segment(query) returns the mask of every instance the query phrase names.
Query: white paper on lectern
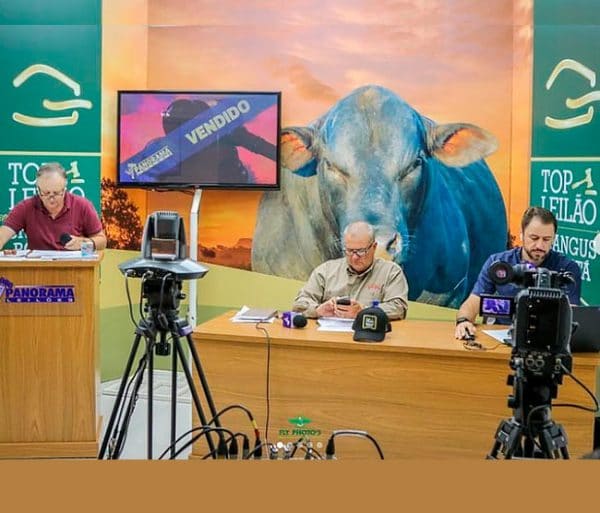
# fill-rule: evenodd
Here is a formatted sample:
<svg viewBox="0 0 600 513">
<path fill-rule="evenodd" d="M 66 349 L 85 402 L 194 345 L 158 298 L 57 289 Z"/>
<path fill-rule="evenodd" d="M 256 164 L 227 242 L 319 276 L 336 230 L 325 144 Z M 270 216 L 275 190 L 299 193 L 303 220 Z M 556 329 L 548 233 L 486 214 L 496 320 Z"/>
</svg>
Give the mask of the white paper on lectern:
<svg viewBox="0 0 600 513">
<path fill-rule="evenodd" d="M 27 255 L 28 260 L 32 258 L 34 259 L 38 258 L 43 259 L 61 260 L 80 259 L 94 259 L 98 257 L 96 254 L 87 256 L 82 256 L 81 251 L 70 251 L 48 250 L 31 250 Z"/>
<path fill-rule="evenodd" d="M 16 254 L 6 254 L 4 251 L 0 251 L 0 259 L 7 260 L 21 260 L 25 259 L 25 258 L 29 252 L 29 250 L 16 250 Z"/>
</svg>

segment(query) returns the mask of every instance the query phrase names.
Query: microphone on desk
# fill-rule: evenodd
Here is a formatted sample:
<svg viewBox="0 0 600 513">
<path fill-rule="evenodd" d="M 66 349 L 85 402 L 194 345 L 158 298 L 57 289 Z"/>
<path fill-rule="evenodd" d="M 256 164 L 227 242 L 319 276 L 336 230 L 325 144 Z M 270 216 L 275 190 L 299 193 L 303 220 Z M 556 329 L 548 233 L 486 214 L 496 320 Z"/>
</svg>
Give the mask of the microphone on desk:
<svg viewBox="0 0 600 513">
<path fill-rule="evenodd" d="M 307 319 L 304 315 L 300 314 L 298 314 L 293 317 L 292 322 L 292 323 L 295 328 L 304 328 L 307 324 Z"/>
<path fill-rule="evenodd" d="M 291 311 L 286 311 L 282 313 L 282 323 L 283 327 L 288 328 L 304 328 L 308 322 L 306 317 L 300 313 L 295 312 Z"/>
<path fill-rule="evenodd" d="M 62 246 L 66 246 L 67 243 L 72 240 L 72 236 L 68 233 L 65 232 L 60 235 L 59 241 Z"/>
</svg>

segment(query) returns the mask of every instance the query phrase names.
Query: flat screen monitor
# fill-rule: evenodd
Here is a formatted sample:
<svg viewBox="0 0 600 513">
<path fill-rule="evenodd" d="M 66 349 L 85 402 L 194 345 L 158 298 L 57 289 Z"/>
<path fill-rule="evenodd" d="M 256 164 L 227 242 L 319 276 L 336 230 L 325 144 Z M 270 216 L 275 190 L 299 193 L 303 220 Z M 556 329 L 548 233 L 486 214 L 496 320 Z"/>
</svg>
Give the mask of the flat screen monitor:
<svg viewBox="0 0 600 513">
<path fill-rule="evenodd" d="M 148 188 L 178 188 L 187 187 L 233 189 L 279 189 L 279 152 L 281 109 L 281 92 L 195 92 L 173 91 L 118 91 L 118 186 Z"/>
</svg>

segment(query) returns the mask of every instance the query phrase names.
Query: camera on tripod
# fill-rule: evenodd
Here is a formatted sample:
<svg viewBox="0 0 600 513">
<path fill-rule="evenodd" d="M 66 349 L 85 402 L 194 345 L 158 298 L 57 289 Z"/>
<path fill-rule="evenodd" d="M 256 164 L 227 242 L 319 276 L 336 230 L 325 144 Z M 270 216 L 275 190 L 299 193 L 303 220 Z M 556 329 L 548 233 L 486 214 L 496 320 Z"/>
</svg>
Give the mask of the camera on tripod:
<svg viewBox="0 0 600 513">
<path fill-rule="evenodd" d="M 146 300 L 145 311 L 150 314 L 153 322 L 144 324 L 164 330 L 169 328 L 169 319 L 176 317 L 181 299 L 185 298 L 182 288 L 182 280 L 202 278 L 208 271 L 206 267 L 188 258 L 184 224 L 178 213 L 169 211 L 157 211 L 150 215 L 145 223 L 141 249 L 142 257 L 129 260 L 119 265 L 121 272 L 129 277 L 142 277 L 142 297 Z M 162 342 L 156 345 L 156 354 L 164 356 L 169 355 L 169 346 Z"/>
<path fill-rule="evenodd" d="M 500 449 L 507 459 L 517 455 L 527 457 L 568 457 L 566 432 L 551 419 L 552 399 L 556 398 L 564 374 L 571 372 L 572 362 L 570 343 L 572 328 L 572 312 L 568 297 L 561 288 L 575 281 L 570 273 L 553 271 L 524 264 L 512 265 L 505 262 L 496 262 L 489 267 L 488 276 L 495 284 L 503 286 L 511 283 L 525 287 L 515 295 L 512 305 L 507 307 L 506 303 L 489 303 L 495 307 L 490 309 L 489 314 L 511 316 L 513 321 L 512 342 L 513 347 L 509 366 L 515 373 L 508 376 L 508 384 L 513 386 L 513 392 L 508 398 L 508 406 L 513 409 L 513 418 L 502 422 L 496 432 L 496 441 L 488 458 L 495 460 Z M 512 298 L 495 298 L 499 301 L 510 301 Z"/>
<path fill-rule="evenodd" d="M 148 386 L 148 433 L 147 437 L 148 459 L 152 459 L 153 413 L 153 393 L 154 353 L 160 356 L 168 356 L 173 345 L 171 368 L 171 457 L 175 458 L 176 400 L 178 362 L 180 362 L 189 388 L 197 414 L 203 426 L 208 425 L 191 373 L 181 340 L 185 338 L 194 368 L 198 374 L 212 419 L 216 418 L 217 412 L 198 355 L 191 338 L 192 328 L 185 319 L 178 318 L 180 301 L 186 297 L 182 290 L 182 281 L 201 278 L 208 272 L 208 268 L 188 258 L 184 226 L 181 218 L 176 212 L 158 211 L 149 216 L 145 225 L 142 243 L 142 256 L 127 261 L 117 266 L 126 277 L 142 278 L 141 297 L 147 301 L 144 306 L 145 316 L 136 325 L 135 336 L 99 454 L 99 458 L 119 459 L 121 453 L 144 374 L 146 371 Z M 137 369 L 130 380 L 131 369 L 142 338 L 146 343 Z M 207 433 L 207 441 L 212 452 L 216 453 L 217 448 Z M 219 421 L 214 420 L 215 431 L 221 429 Z M 218 431 L 219 441 L 223 441 L 222 431 Z M 132 390 L 128 398 L 126 393 L 131 385 Z"/>
<path fill-rule="evenodd" d="M 572 275 L 567 272 L 552 271 L 523 264 L 513 266 L 505 262 L 495 262 L 489 268 L 489 278 L 498 285 L 512 283 L 526 287 L 515 296 L 511 309 L 496 307 L 495 313 L 490 311 L 490 315 L 500 315 L 498 311 L 508 312 L 513 317 L 513 357 L 519 356 L 524 359 L 525 370 L 535 375 L 553 377 L 562 373 L 559 362 L 563 361 L 569 369 L 571 362 L 570 340 L 572 329 L 572 312 L 568 297 L 561 288 L 574 282 Z M 500 298 L 505 301 L 511 298 Z"/>
</svg>

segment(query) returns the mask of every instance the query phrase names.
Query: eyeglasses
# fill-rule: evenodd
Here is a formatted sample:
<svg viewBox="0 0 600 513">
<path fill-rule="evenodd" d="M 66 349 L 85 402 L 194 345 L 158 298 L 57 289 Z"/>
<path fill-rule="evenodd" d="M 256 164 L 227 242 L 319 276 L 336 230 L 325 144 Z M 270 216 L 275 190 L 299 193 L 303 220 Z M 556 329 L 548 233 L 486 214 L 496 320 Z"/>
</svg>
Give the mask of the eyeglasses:
<svg viewBox="0 0 600 513">
<path fill-rule="evenodd" d="M 348 256 L 354 255 L 361 258 L 367 255 L 367 254 L 372 247 L 374 243 L 373 241 L 370 245 L 364 248 L 352 249 L 348 248 L 344 248 L 344 253 Z"/>
<path fill-rule="evenodd" d="M 66 189 L 57 192 L 47 191 L 44 192 L 37 188 L 37 192 L 40 197 L 43 198 L 48 199 L 63 196 L 66 190 Z"/>
</svg>

